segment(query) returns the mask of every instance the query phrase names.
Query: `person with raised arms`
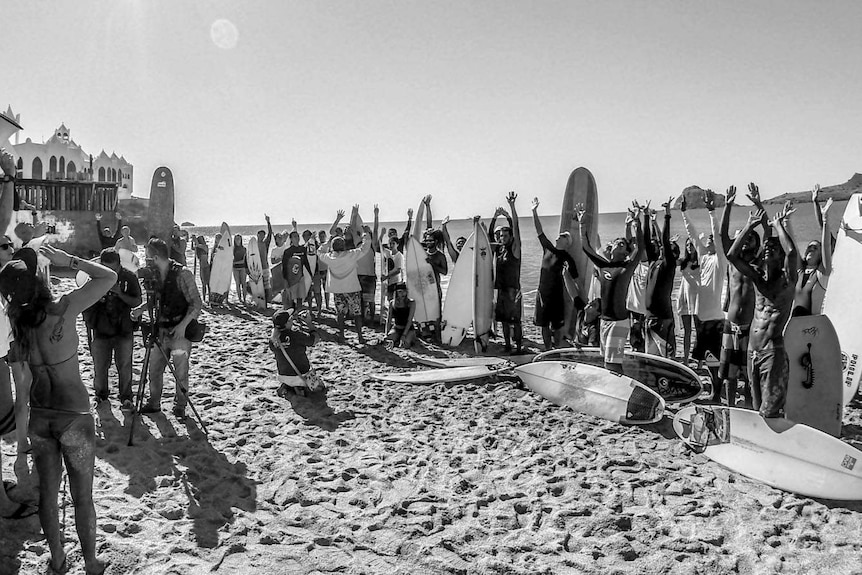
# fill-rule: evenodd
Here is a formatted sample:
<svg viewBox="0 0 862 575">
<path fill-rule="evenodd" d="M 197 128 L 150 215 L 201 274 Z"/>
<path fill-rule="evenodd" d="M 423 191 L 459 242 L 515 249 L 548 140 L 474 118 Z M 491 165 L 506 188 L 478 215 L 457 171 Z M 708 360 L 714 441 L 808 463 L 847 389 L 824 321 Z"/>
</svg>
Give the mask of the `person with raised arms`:
<svg viewBox="0 0 862 575">
<path fill-rule="evenodd" d="M 13 260 L 0 269 L 0 293 L 8 302 L 7 311 L 21 356 L 27 358 L 33 378 L 30 394 L 30 412 L 29 435 L 39 479 L 39 517 L 51 554 L 50 567 L 55 571 L 65 573 L 67 560 L 58 515 L 58 497 L 62 472 L 62 461 L 65 461 L 75 513 L 75 520 L 87 574 L 98 574 L 104 572 L 106 565 L 96 557 L 96 514 L 92 496 L 95 453 L 95 423 L 91 413 L 89 396 L 81 378 L 78 356 L 79 341 L 75 326 L 78 315 L 95 303 L 116 283 L 117 275 L 111 269 L 92 261 L 82 260 L 52 246 L 43 246 L 40 251 L 55 265 L 85 272 L 91 277 L 86 284 L 54 300 L 47 286 L 24 261 Z"/>
<path fill-rule="evenodd" d="M 375 269 L 375 253 L 380 252 L 380 245 L 378 240 L 379 224 L 379 205 L 374 204 L 373 215 L 374 213 L 373 229 L 364 225 L 361 231 L 368 235 L 371 243 L 371 250 L 364 253 L 357 263 L 357 273 L 361 288 L 361 304 L 364 322 L 370 325 L 375 321 L 375 303 L 377 280 Z"/>
<path fill-rule="evenodd" d="M 833 202 L 831 197 L 822 209 L 818 201 L 821 186 L 815 185 L 812 194 L 812 201 L 820 229 L 820 240 L 809 241 L 802 259 L 802 266 L 798 273 L 798 277 L 795 290 L 793 316 L 799 316 L 817 314 L 821 313 L 824 299 L 831 271 L 831 259 L 834 246 L 828 224 L 828 214 Z"/>
<path fill-rule="evenodd" d="M 575 262 L 568 251 L 573 241 L 569 232 L 563 232 L 558 235 L 553 245 L 546 236 L 537 211 L 540 204 L 538 198 L 534 198 L 531 203 L 533 220 L 539 242 L 543 250 L 538 287 L 537 291 L 534 323 L 541 328 L 543 343 L 546 350 L 561 346 L 563 342 L 563 335 L 561 331 L 565 322 L 565 306 L 566 288 L 564 274 L 568 273 L 573 281 L 579 276 Z M 578 295 L 575 304 L 576 309 L 582 309 L 585 304 Z"/>
<path fill-rule="evenodd" d="M 265 301 L 267 304 L 272 298 L 272 287 L 271 274 L 268 262 L 271 243 L 273 238 L 273 230 L 271 224 L 270 217 L 266 214 L 264 214 L 267 230 L 258 230 L 257 235 L 259 256 L 261 261 L 262 275 L 264 285 Z"/>
<path fill-rule="evenodd" d="M 123 238 L 122 225 L 123 220 L 121 212 L 116 212 L 115 216 L 117 220 L 117 225 L 116 232 L 112 232 L 110 227 L 102 227 L 101 223 L 102 217 L 102 213 L 95 213 L 95 223 L 100 241 L 101 249 L 105 249 L 110 247 L 114 247 L 119 240 Z"/>
<path fill-rule="evenodd" d="M 735 407 L 739 375 L 745 371 L 751 323 L 754 316 L 755 294 L 753 281 L 732 264 L 727 271 L 727 287 L 726 320 L 723 333 L 718 376 L 710 400 L 716 403 L 722 402 L 722 389 L 726 392 L 724 400 L 728 406 Z M 729 220 L 736 196 L 736 186 L 730 186 L 727 191 L 726 202 L 721 221 L 720 235 L 723 251 L 728 254 L 733 242 L 729 234 Z M 752 265 L 757 256 L 762 242 L 756 231 L 751 230 L 740 246 L 739 257 Z M 755 185 L 751 183 L 748 197 L 756 206 L 760 206 L 759 193 Z M 761 223 L 768 232 L 767 221 Z"/>
<path fill-rule="evenodd" d="M 692 335 L 697 322 L 697 302 L 700 285 L 699 257 L 694 241 L 690 238 L 686 238 L 685 245 L 682 256 L 679 261 L 679 268 L 681 280 L 676 300 L 676 311 L 681 320 L 683 331 L 683 342 L 682 359 L 684 364 L 688 366 L 692 345 Z"/>
<path fill-rule="evenodd" d="M 664 357 L 673 357 L 675 348 L 675 329 L 673 311 L 671 300 L 679 251 L 679 246 L 671 241 L 670 232 L 671 213 L 670 208 L 673 198 L 669 198 L 668 202 L 662 204 L 664 211 L 664 222 L 659 237 L 652 236 L 654 241 L 645 241 L 649 264 L 645 295 L 645 349 L 647 353 Z"/>
<path fill-rule="evenodd" d="M 687 205 L 685 196 L 682 197 L 680 208 L 684 225 L 689 238 L 698 245 L 698 251 L 702 254 L 700 260 L 700 287 L 698 293 L 696 315 L 698 319 L 696 331 L 696 343 L 691 355 L 698 363 L 698 369 L 702 368 L 708 351 L 717 359 L 720 358 L 725 316 L 722 304 L 722 294 L 727 268 L 727 259 L 723 250 L 717 249 L 716 241 L 719 236 L 719 224 L 715 217 L 715 200 L 713 190 L 705 190 L 703 196 L 711 225 L 709 234 L 699 234 L 686 214 Z"/>
<path fill-rule="evenodd" d="M 636 207 L 627 219 L 626 225 L 635 227 L 634 239 L 635 243 L 634 249 L 629 252 L 629 243 L 625 237 L 619 237 L 609 243 L 606 248 L 607 258 L 601 257 L 590 244 L 587 231 L 583 225 L 583 206 L 578 206 L 578 219 L 580 223 L 580 234 L 584 252 L 597 268 L 601 288 L 600 309 L 600 339 L 604 360 L 605 368 L 618 373 L 622 373 L 622 361 L 626 342 L 629 336 L 630 324 L 629 312 L 626 306 L 626 297 L 630 281 L 636 267 L 642 259 L 644 250 L 644 239 L 640 219 L 640 208 Z"/>
<path fill-rule="evenodd" d="M 307 294 L 305 279 L 306 273 L 310 278 L 312 273 L 307 255 L 307 247 L 300 244 L 300 236 L 295 218 L 292 222 L 292 230 L 288 233 L 289 245 L 285 249 L 282 255 L 282 274 L 285 286 L 283 291 L 282 302 L 283 309 L 300 309 Z M 339 211 L 339 218 L 343 216 L 344 211 Z"/>
<path fill-rule="evenodd" d="M 442 221 L 441 230 L 443 234 L 448 254 L 453 263 L 457 262 L 460 253 L 467 240 L 464 236 L 459 236 L 453 245 L 447 226 L 450 220 L 449 215 Z"/>
<path fill-rule="evenodd" d="M 759 261 L 756 266 L 742 257 L 743 247 L 748 240 L 747 236 L 759 225 L 764 225 L 765 211 L 760 209 L 750 216 L 745 227 L 735 240 L 728 253 L 729 262 L 752 280 L 755 290 L 755 307 L 748 344 L 747 367 L 751 385 L 753 407 L 765 418 L 783 417 L 787 391 L 789 370 L 788 357 L 784 347 L 783 330 L 791 314 L 799 264 L 796 247 L 785 227 L 785 222 L 794 209 L 788 201 L 782 210 L 776 214 L 771 223 L 776 235 L 764 239 Z"/>
<path fill-rule="evenodd" d="M 506 197 L 511 211 L 511 215 L 502 207 L 497 207 L 489 227 L 489 236 L 495 239 L 495 263 L 494 286 L 497 291 L 495 307 L 495 320 L 501 322 L 505 351 L 517 354 L 523 353 L 522 313 L 522 297 L 520 281 L 521 269 L 521 242 L 517 212 L 515 206 L 517 195 L 513 190 Z M 507 219 L 507 224 L 495 230 L 496 218 L 502 215 Z M 512 340 L 516 346 L 513 352 Z"/>
</svg>

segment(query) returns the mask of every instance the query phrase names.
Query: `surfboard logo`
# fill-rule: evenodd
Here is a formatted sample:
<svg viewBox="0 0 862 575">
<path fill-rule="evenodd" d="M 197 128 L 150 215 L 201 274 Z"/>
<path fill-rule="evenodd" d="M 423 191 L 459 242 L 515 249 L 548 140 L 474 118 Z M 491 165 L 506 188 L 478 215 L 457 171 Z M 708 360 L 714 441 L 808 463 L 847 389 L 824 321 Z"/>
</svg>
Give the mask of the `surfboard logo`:
<svg viewBox="0 0 862 575">
<path fill-rule="evenodd" d="M 845 455 L 841 466 L 849 470 L 853 470 L 857 461 L 856 458 L 849 455 Z"/>
</svg>

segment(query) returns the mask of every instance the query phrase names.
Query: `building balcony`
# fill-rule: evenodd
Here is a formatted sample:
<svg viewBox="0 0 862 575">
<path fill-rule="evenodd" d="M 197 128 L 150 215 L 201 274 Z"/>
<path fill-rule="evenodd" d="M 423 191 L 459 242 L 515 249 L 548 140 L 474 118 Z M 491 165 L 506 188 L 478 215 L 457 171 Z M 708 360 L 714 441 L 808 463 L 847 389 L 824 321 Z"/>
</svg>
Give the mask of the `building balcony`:
<svg viewBox="0 0 862 575">
<path fill-rule="evenodd" d="M 52 172 L 48 171 L 45 179 L 50 180 L 86 181 L 93 181 L 92 175 L 87 172 Z"/>
</svg>

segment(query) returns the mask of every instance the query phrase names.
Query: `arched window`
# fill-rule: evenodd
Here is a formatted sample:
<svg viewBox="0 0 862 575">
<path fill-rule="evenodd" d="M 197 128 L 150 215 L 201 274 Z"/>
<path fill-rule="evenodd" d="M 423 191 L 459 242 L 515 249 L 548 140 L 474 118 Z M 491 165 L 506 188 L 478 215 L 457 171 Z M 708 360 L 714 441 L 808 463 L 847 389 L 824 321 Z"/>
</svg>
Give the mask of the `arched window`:
<svg viewBox="0 0 862 575">
<path fill-rule="evenodd" d="M 70 160 L 66 168 L 67 174 L 70 179 L 74 177 L 77 171 L 76 166 L 74 162 Z"/>
<path fill-rule="evenodd" d="M 106 181 L 105 176 L 105 169 L 104 167 L 100 167 L 98 171 L 98 181 L 102 182 Z"/>
<path fill-rule="evenodd" d="M 55 156 L 52 156 L 49 161 L 49 173 L 55 173 L 57 170 L 57 160 Z"/>
<path fill-rule="evenodd" d="M 112 182 L 116 182 L 117 180 L 117 174 L 116 169 L 111 168 L 111 180 Z"/>
<path fill-rule="evenodd" d="M 40 157 L 35 157 L 32 163 L 32 172 L 31 177 L 34 179 L 42 179 L 43 175 L 43 167 Z"/>
<path fill-rule="evenodd" d="M 17 161 L 16 170 L 16 177 L 19 178 L 23 177 L 23 160 L 20 156 Z"/>
<path fill-rule="evenodd" d="M 118 170 L 117 174 L 118 178 L 118 182 L 122 183 L 123 177 L 124 177 L 122 171 L 123 170 Z"/>
<path fill-rule="evenodd" d="M 62 155 L 59 160 L 58 169 L 60 178 L 65 178 L 66 171 L 65 164 L 65 159 Z"/>
</svg>

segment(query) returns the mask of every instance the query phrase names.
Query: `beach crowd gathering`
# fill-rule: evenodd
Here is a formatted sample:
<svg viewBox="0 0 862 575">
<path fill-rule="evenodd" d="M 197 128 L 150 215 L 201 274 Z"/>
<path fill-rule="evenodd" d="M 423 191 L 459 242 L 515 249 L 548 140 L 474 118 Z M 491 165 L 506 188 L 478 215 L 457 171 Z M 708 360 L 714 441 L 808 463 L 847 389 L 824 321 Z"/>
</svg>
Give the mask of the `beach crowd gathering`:
<svg viewBox="0 0 862 575">
<path fill-rule="evenodd" d="M 594 246 L 586 229 L 547 236 L 538 215 L 539 198 L 529 202 L 542 251 L 534 318 L 524 317 L 521 278 L 522 249 L 517 194 L 511 191 L 490 218 L 488 229 L 494 256 L 493 338 L 502 338 L 503 351 L 512 356 L 530 353 L 524 338 L 525 321 L 538 327 L 545 350 L 577 346 L 600 346 L 605 368 L 621 374 L 623 354 L 629 349 L 677 360 L 708 374 L 712 384 L 700 402 L 755 409 L 765 418 L 783 418 L 789 368 L 781 331 L 791 317 L 819 312 L 828 283 L 832 242 L 827 221 L 831 200 L 821 207 L 817 188 L 811 193 L 822 237 L 801 249 L 795 245 L 787 220 L 795 208 L 788 202 L 769 219 L 755 184 L 749 184 L 747 197 L 755 206 L 744 228 L 730 232 L 729 223 L 738 190 L 730 186 L 721 215 L 711 190 L 703 196 L 711 228 L 698 231 L 687 216 L 685 200 L 679 207 L 687 238 L 670 235 L 672 197 L 658 209 L 634 200 L 618 237 Z M 43 243 L 37 251 L 26 246 L 38 229 L 4 236 L 0 245 L 0 344 L 3 397 L 16 397 L 7 414 L 0 409 L 0 434 L 15 432 L 18 458 L 31 457 L 38 473 L 38 501 L 16 501 L 0 490 L 0 516 L 23 519 L 36 512 L 50 551 L 49 570 L 63 574 L 69 565 L 60 526 L 58 496 L 65 463 L 86 574 L 99 574 L 107 568 L 96 552 L 97 520 L 93 497 L 96 430 L 91 408 L 111 400 L 110 367 L 116 367 L 117 398 L 124 413 L 151 416 L 162 412 L 166 370 L 175 382 L 171 412 L 178 422 L 196 416 L 189 360 L 196 345 L 206 346 L 206 328 L 200 320 L 202 309 L 254 309 L 246 248 L 241 234 L 225 242 L 219 233 L 210 246 L 204 236 L 190 236 L 176 225 L 170 242 L 150 237 L 142 246 L 121 223 L 115 232 L 98 223 L 103 249 L 94 259 L 81 258 Z M 351 343 L 354 335 L 344 333 L 352 323 L 356 344 L 398 348 L 441 343 L 442 316 L 421 323 L 414 321 L 417 302 L 407 283 L 405 251 L 412 238 L 419 239 L 434 278 L 440 310 L 444 299 L 441 278 L 450 273 L 468 238 L 450 238 L 447 217 L 438 228 L 433 225 L 431 196 L 425 196 L 416 212 L 408 211 L 405 229 L 381 228 L 376 204 L 371 225 L 363 223 L 356 204 L 347 220 L 341 210 L 328 230 L 273 230 L 269 216 L 256 236 L 265 293 L 262 308 L 272 314 L 268 343 L 279 397 L 308 396 L 335 384 L 316 371 L 308 350 L 319 341 L 317 322 L 334 313 L 338 341 Z M 15 164 L 5 151 L 0 161 L 5 176 L 0 191 L 0 229 L 8 229 L 13 215 Z M 44 257 L 52 266 L 86 274 L 88 281 L 64 293 L 55 293 L 39 262 Z M 215 257 L 227 245 L 232 252 L 232 288 L 214 294 L 210 286 Z M 142 344 L 146 349 L 146 368 L 137 389 L 133 377 L 133 351 Z M 145 261 L 136 273 L 121 265 L 121 251 L 141 252 Z M 79 367 L 79 354 L 92 355 L 94 381 L 83 381 Z M 577 242 L 594 267 L 589 272 L 579 269 L 571 252 Z M 81 315 L 87 327 L 87 346 L 80 346 L 75 325 Z M 583 218 L 582 206 L 573 219 Z"/>
</svg>

